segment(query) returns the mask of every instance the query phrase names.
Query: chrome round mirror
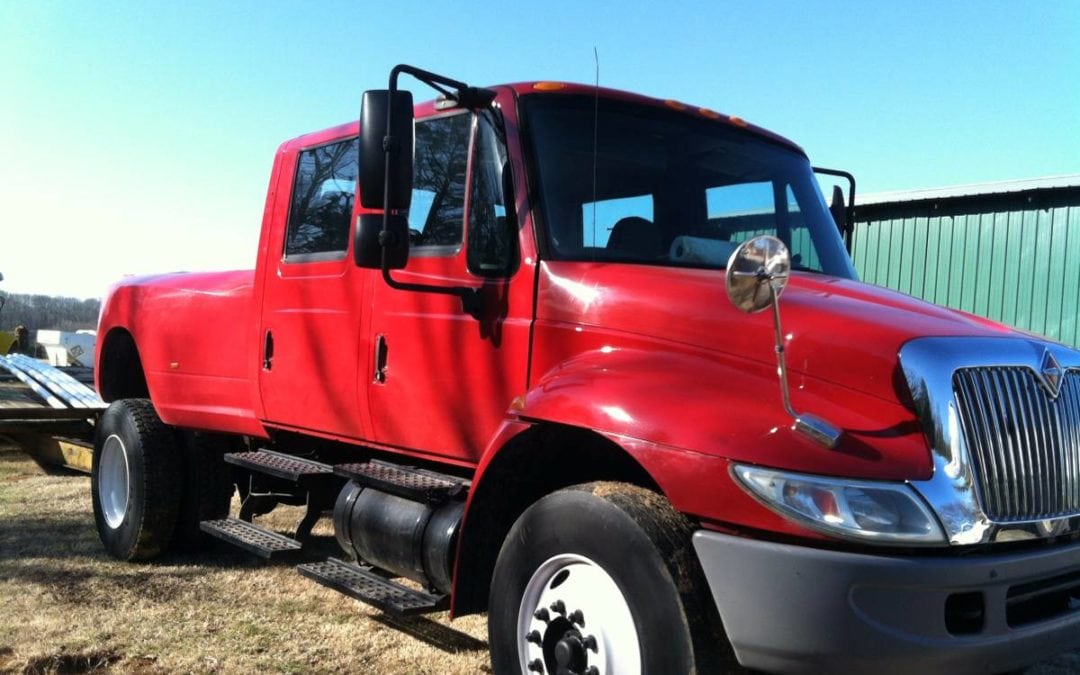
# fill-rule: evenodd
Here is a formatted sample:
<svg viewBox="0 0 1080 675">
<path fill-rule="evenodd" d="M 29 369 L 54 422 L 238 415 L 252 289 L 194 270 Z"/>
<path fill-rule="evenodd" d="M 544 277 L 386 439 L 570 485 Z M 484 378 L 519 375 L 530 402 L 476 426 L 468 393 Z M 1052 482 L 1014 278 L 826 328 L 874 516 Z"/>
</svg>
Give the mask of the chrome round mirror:
<svg viewBox="0 0 1080 675">
<path fill-rule="evenodd" d="M 730 301 L 740 310 L 750 313 L 758 312 L 770 306 L 773 294 L 779 297 L 787 283 L 790 271 L 790 256 L 787 248 L 780 239 L 769 235 L 761 235 L 748 240 L 740 245 L 729 258 L 726 273 L 727 293 Z"/>
</svg>

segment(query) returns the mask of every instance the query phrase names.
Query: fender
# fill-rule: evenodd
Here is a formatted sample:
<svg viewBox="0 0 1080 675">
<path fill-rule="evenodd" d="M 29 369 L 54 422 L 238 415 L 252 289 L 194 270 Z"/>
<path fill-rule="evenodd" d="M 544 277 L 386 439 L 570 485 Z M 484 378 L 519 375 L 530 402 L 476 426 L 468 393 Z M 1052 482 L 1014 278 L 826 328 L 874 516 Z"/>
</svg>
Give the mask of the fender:
<svg viewBox="0 0 1080 675">
<path fill-rule="evenodd" d="M 794 432 L 781 404 L 775 370 L 760 363 L 689 348 L 652 351 L 605 346 L 580 353 L 542 375 L 525 395 L 513 400 L 505 420 L 481 456 L 466 505 L 457 554 L 452 612 L 459 614 L 480 610 L 475 577 L 485 577 L 470 566 L 486 564 L 479 553 L 463 554 L 476 496 L 506 478 L 502 473 L 489 479 L 489 470 L 510 448 L 526 443 L 533 430 L 549 428 L 578 431 L 611 444 L 616 455 L 625 455 L 671 502 L 675 508 L 715 528 L 751 528 L 806 538 L 822 538 L 760 505 L 729 478 L 731 461 L 773 465 L 811 473 L 849 475 L 873 479 L 903 480 L 930 473 L 929 449 L 911 413 L 901 406 L 833 384 L 805 379 L 798 404 L 826 416 L 845 430 L 845 438 L 837 450 L 826 450 Z M 460 588 L 462 567 L 471 568 L 470 588 Z M 555 453 L 554 449 L 535 448 L 524 454 Z M 594 466 L 597 479 L 613 467 Z M 495 500 L 500 508 L 514 501 L 509 497 Z M 515 452 L 523 472 L 531 466 Z M 520 490 L 521 484 L 513 481 L 505 490 Z M 495 538 L 502 533 L 493 531 L 484 535 Z M 501 542 L 487 543 L 498 549 Z"/>
<path fill-rule="evenodd" d="M 150 396 L 159 415 L 166 424 L 204 430 L 265 437 L 266 432 L 258 421 L 246 371 L 251 344 L 244 339 L 251 311 L 253 271 L 232 271 L 200 274 L 177 274 L 125 279 L 111 289 L 101 313 L 96 367 L 99 387 L 102 374 L 101 361 L 105 345 L 114 329 L 123 329 L 130 333 L 138 350 Z M 228 321 L 207 322 L 209 317 L 230 317 Z"/>
</svg>

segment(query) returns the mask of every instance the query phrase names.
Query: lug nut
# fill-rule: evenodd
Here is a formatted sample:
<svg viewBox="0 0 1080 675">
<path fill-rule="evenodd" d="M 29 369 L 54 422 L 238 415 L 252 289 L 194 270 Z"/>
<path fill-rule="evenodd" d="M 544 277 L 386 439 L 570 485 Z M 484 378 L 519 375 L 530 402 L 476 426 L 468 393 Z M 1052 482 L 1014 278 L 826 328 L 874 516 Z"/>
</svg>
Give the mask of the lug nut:
<svg viewBox="0 0 1080 675">
<path fill-rule="evenodd" d="M 540 608 L 534 612 L 534 618 L 546 623 L 550 622 L 550 614 L 546 608 Z"/>
<path fill-rule="evenodd" d="M 589 635 L 582 638 L 582 642 L 583 646 L 590 650 L 594 652 L 598 652 L 598 644 L 596 639 L 594 635 Z"/>
<path fill-rule="evenodd" d="M 595 666 L 589 666 L 586 671 L 584 675 L 600 675 L 598 668 Z"/>
<path fill-rule="evenodd" d="M 542 639 L 540 633 L 536 630 L 531 630 L 526 636 L 527 641 L 534 644 L 538 645 L 542 645 Z"/>
<path fill-rule="evenodd" d="M 557 600 L 550 605 L 551 610 L 561 615 L 565 616 L 566 612 L 566 608 L 564 602 L 561 600 Z"/>
<path fill-rule="evenodd" d="M 584 616 L 581 610 L 575 610 L 567 617 L 571 622 L 583 627 L 585 626 Z"/>
<path fill-rule="evenodd" d="M 544 667 L 543 662 L 539 659 L 535 659 L 528 664 L 528 670 L 539 673 L 544 673 Z"/>
</svg>

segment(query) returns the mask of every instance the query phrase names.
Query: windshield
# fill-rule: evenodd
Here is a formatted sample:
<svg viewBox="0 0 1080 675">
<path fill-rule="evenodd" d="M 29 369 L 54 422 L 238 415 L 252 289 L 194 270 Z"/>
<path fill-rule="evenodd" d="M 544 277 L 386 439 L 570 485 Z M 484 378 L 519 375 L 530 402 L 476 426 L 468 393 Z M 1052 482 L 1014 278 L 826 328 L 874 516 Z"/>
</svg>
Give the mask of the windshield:
<svg viewBox="0 0 1080 675">
<path fill-rule="evenodd" d="M 698 118 L 682 112 L 586 96 L 534 95 L 523 98 L 534 158 L 539 172 L 540 203 L 551 257 L 564 260 L 582 260 L 712 268 L 722 268 L 738 244 L 761 233 L 777 236 L 791 249 L 793 269 L 854 278 L 853 269 L 806 158 L 794 150 L 712 120 Z"/>
</svg>

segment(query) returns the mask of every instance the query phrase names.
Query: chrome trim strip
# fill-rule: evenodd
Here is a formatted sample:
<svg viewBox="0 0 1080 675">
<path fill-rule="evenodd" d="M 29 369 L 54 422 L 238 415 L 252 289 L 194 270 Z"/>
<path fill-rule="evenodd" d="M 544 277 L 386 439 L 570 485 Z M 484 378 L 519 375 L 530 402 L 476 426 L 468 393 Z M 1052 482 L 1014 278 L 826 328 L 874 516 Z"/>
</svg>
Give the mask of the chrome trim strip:
<svg viewBox="0 0 1080 675">
<path fill-rule="evenodd" d="M 1058 518 L 997 523 L 991 520 L 981 506 L 971 459 L 962 431 L 964 424 L 953 391 L 954 371 L 967 368 L 1011 367 L 1028 368 L 1038 375 L 1047 351 L 1051 353 L 1063 370 L 1080 370 L 1080 353 L 1062 345 L 1032 338 L 1012 337 L 928 337 L 911 340 L 902 347 L 899 354 L 900 366 L 909 386 L 919 418 L 931 448 L 934 475 L 928 480 L 911 483 L 934 509 L 942 523 L 951 544 L 966 545 L 1049 537 L 1080 530 L 1080 513 Z M 1039 465 L 1038 457 L 1030 453 L 1025 457 L 1003 450 L 994 454 L 993 483 L 1007 503 L 1015 505 L 1025 501 L 1014 483 L 1012 491 L 999 483 L 1009 461 L 1014 477 Z M 1025 421 L 1023 433 L 1028 435 L 1024 443 L 1019 436 L 1008 439 L 1009 446 L 1039 447 L 1041 452 L 1049 452 L 1048 438 L 1037 439 L 1030 436 L 1041 428 L 1038 419 L 1051 414 L 1025 395 L 1017 413 Z M 991 379 L 984 370 L 975 375 L 983 379 L 979 387 L 982 393 L 968 410 L 978 410 L 983 423 L 997 424 L 985 407 L 1001 404 L 989 397 L 1002 398 L 1001 388 L 1020 384 Z M 1074 494 L 1080 491 L 1080 480 L 1074 467 L 1069 479 Z M 1080 402 L 1071 397 L 1068 403 L 1080 413 Z M 989 431 L 988 427 L 974 419 L 973 427 Z M 1039 486 L 1045 492 L 1053 483 L 1047 482 Z M 1047 501 L 1050 495 L 1043 494 L 1040 501 Z"/>
</svg>

